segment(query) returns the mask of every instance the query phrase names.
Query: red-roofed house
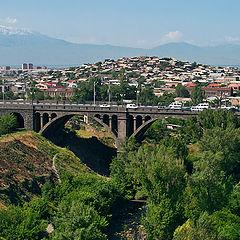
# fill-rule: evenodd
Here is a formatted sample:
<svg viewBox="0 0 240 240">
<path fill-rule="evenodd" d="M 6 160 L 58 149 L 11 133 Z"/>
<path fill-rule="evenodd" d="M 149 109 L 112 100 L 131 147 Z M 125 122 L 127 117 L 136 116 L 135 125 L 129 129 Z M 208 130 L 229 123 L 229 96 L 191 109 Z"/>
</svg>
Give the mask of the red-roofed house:
<svg viewBox="0 0 240 240">
<path fill-rule="evenodd" d="M 188 87 L 195 87 L 197 85 L 193 83 L 185 83 L 187 84 L 183 84 L 183 86 Z"/>
<path fill-rule="evenodd" d="M 191 83 L 187 83 L 183 86 L 185 87 L 186 87 L 186 88 L 189 93 L 190 95 L 192 91 L 196 85 L 197 84 Z"/>
<path fill-rule="evenodd" d="M 214 88 L 221 87 L 221 85 L 214 83 L 210 84 L 206 87 L 210 87 L 208 88 L 213 87 Z"/>
<path fill-rule="evenodd" d="M 233 93 L 231 88 L 221 87 L 204 87 L 203 86 L 202 91 L 206 98 L 211 97 L 218 97 L 216 96 L 220 97 L 225 98 L 233 95 L 231 94 Z"/>
<path fill-rule="evenodd" d="M 239 91 L 240 89 L 240 85 L 238 84 L 230 84 L 227 86 L 233 90 L 233 93 L 235 93 Z"/>
<path fill-rule="evenodd" d="M 166 83 L 166 86 L 169 86 L 170 88 L 177 87 L 179 83 L 177 82 L 169 82 L 171 83 Z"/>
<path fill-rule="evenodd" d="M 68 99 L 71 98 L 74 94 L 74 93 L 73 89 L 69 89 L 61 86 L 56 86 L 58 87 L 48 88 L 50 89 L 46 89 L 40 90 L 45 94 L 43 95 L 47 95 L 47 94 L 53 98 L 57 97 L 55 96 L 60 96 L 63 100 L 64 98 Z"/>
</svg>

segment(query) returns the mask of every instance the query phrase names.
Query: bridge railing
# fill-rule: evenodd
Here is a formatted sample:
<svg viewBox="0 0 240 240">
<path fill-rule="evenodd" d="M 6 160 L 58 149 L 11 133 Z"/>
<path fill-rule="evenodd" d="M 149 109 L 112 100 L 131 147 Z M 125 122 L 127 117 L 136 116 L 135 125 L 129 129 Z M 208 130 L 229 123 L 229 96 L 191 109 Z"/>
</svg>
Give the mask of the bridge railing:
<svg viewBox="0 0 240 240">
<path fill-rule="evenodd" d="M 139 106 L 135 108 L 126 108 L 126 105 L 109 104 L 103 104 L 99 102 L 98 104 L 94 104 L 93 102 L 83 103 L 78 102 L 74 101 L 35 101 L 13 100 L 9 100 L 1 101 L 0 99 L 0 108 L 7 108 L 9 107 L 14 108 L 14 106 L 20 106 L 30 108 L 39 109 L 46 109 L 53 110 L 57 109 L 80 110 L 86 110 L 109 111 L 113 111 L 136 112 L 156 112 L 154 113 L 160 112 L 158 113 L 165 112 L 181 112 L 185 113 L 189 112 L 196 113 L 202 112 L 200 110 L 198 111 L 191 111 L 191 108 L 173 109 L 165 108 L 161 108 L 157 106 Z"/>
</svg>

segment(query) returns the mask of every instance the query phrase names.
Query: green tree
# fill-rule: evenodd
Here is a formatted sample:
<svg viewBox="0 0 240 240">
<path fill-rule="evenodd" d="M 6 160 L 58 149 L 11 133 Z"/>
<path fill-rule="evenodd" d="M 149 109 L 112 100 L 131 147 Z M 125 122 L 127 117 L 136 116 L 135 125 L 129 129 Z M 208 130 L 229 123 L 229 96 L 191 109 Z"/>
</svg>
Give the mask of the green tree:
<svg viewBox="0 0 240 240">
<path fill-rule="evenodd" d="M 47 222 L 41 219 L 41 216 L 26 205 L 24 207 L 16 206 L 10 206 L 9 205 L 8 210 L 3 210 L 5 209 L 0 210 L 0 237 L 2 237 L 8 240 L 20 240 L 18 239 L 35 240 L 40 239 L 40 237 L 43 233 L 45 230 L 47 226 Z"/>
<path fill-rule="evenodd" d="M 143 224 L 145 229 L 147 233 L 147 239 L 169 240 L 171 240 L 175 229 L 178 223 L 179 218 L 177 210 L 173 208 L 170 199 L 167 198 L 163 196 L 161 202 L 158 204 L 154 204 L 152 203 L 148 205 L 146 214 L 146 218 L 143 219 Z"/>
<path fill-rule="evenodd" d="M 34 96 L 34 100 L 44 100 L 44 93 L 40 91 L 39 91 L 37 92 L 36 92 Z"/>
<path fill-rule="evenodd" d="M 4 114 L 0 119 L 0 134 L 5 134 L 9 133 L 13 131 L 17 128 L 17 118 L 14 114 L 10 113 L 12 114 L 6 114 L 8 115 Z"/>
<path fill-rule="evenodd" d="M 153 91 L 154 90 L 149 87 L 144 87 L 146 88 L 142 89 L 139 95 L 139 102 L 143 104 L 146 103 L 144 104 L 148 103 L 152 103 L 156 102 L 156 97 L 153 92 Z"/>
<path fill-rule="evenodd" d="M 231 194 L 229 198 L 228 199 L 229 202 L 228 203 L 227 208 L 234 214 L 238 215 L 240 218 L 240 181 L 239 183 L 235 185 Z"/>
<path fill-rule="evenodd" d="M 220 240 L 218 231 L 217 230 L 216 220 L 213 216 L 209 216 L 207 212 L 204 212 L 196 222 L 196 224 L 195 225 L 193 221 L 189 220 L 181 226 L 179 227 L 175 230 L 173 240 L 200 240 L 204 239 L 209 240 Z"/>
<path fill-rule="evenodd" d="M 59 207 L 58 215 L 54 219 L 54 230 L 53 234 L 52 239 L 61 240 L 69 239 L 70 240 L 103 240 L 107 239 L 105 234 L 100 231 L 108 225 L 106 219 L 98 215 L 97 211 L 92 208 L 92 207 L 85 205 L 81 202 L 73 201 L 70 205 L 66 202 L 62 202 Z"/>
<path fill-rule="evenodd" d="M 199 86 L 195 86 L 192 91 L 191 93 L 191 97 L 193 104 L 198 104 L 202 102 L 204 97 L 201 89 Z"/>
<path fill-rule="evenodd" d="M 136 100 L 136 88 L 134 86 L 130 86 L 128 82 L 126 80 L 122 80 L 120 83 L 120 91 L 122 95 L 123 95 L 125 99 L 132 100 Z"/>
<path fill-rule="evenodd" d="M 230 111 L 226 111 L 219 109 L 216 111 L 209 109 L 202 112 L 198 115 L 198 122 L 200 126 L 204 129 L 211 129 L 217 127 L 224 128 L 222 129 L 231 128 L 238 128 L 240 125 L 239 118 Z"/>
<path fill-rule="evenodd" d="M 144 134 L 144 138 L 151 140 L 151 142 L 157 143 L 161 142 L 159 141 L 170 134 L 169 133 L 167 129 L 165 124 L 164 124 L 162 119 L 160 120 L 158 120 L 151 125 Z"/>
<path fill-rule="evenodd" d="M 185 208 L 187 217 L 193 219 L 198 218 L 202 211 L 206 211 L 210 214 L 221 209 L 228 204 L 228 199 L 232 191 L 233 185 L 238 183 L 239 179 L 239 173 L 238 171 L 240 164 L 239 158 L 240 154 L 239 129 L 228 129 L 214 128 L 205 132 L 200 142 L 200 153 L 197 161 L 193 163 L 194 173 L 188 178 L 188 184 L 184 194 L 186 203 Z"/>
<path fill-rule="evenodd" d="M 158 98 L 158 104 L 163 105 L 168 105 L 173 102 L 174 102 L 174 98 L 177 96 L 174 94 L 170 94 L 172 93 L 168 94 L 167 92 L 164 92 L 163 95 Z"/>
<path fill-rule="evenodd" d="M 210 216 L 207 212 L 203 212 L 197 221 L 193 221 L 189 219 L 181 226 L 180 226 L 175 230 L 173 240 L 200 240 L 204 239 L 209 240 L 235 240 L 239 239 L 240 235 L 240 218 L 237 216 L 232 214 L 227 211 L 219 211 L 221 212 L 216 212 Z"/>
<path fill-rule="evenodd" d="M 149 239 L 171 239 L 175 228 L 184 220 L 182 219 L 183 213 L 183 209 L 180 203 L 182 200 L 182 196 L 185 186 L 185 174 L 186 172 L 183 159 L 179 158 L 176 150 L 172 145 L 166 146 L 161 142 L 155 149 L 148 146 L 143 146 L 138 149 L 137 153 L 133 152 L 128 155 L 129 159 L 131 159 L 130 165 L 128 169 L 132 174 L 134 179 L 134 183 L 141 186 L 141 190 L 148 199 L 150 203 L 147 208 L 147 212 L 146 217 L 143 222 L 145 228 Z"/>
<path fill-rule="evenodd" d="M 185 86 L 183 86 L 180 84 L 178 84 L 176 88 L 176 96 L 179 97 L 183 97 L 188 98 L 189 97 L 189 93 Z"/>
<path fill-rule="evenodd" d="M 16 98 L 16 97 L 12 91 L 9 91 L 5 92 L 5 99 L 8 100 L 15 100 Z"/>
<path fill-rule="evenodd" d="M 120 152 L 118 156 L 113 159 L 111 164 L 110 165 L 111 177 L 113 180 L 117 185 L 120 191 L 124 194 L 126 198 L 130 199 L 133 198 L 136 190 L 134 187 L 134 179 L 132 174 L 131 171 L 129 171 L 131 159 L 130 160 L 129 154 L 136 153 L 138 146 L 134 137 L 132 138 L 133 137 L 130 138 L 125 140 L 122 145 L 122 152 Z"/>
</svg>

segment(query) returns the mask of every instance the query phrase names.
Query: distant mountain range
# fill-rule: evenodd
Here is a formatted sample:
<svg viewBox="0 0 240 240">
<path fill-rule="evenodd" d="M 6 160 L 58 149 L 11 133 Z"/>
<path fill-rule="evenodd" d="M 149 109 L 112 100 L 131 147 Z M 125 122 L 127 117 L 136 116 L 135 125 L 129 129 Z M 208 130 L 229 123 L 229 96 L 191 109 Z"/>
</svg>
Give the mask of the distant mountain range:
<svg viewBox="0 0 240 240">
<path fill-rule="evenodd" d="M 102 61 L 107 58 L 116 59 L 123 57 L 144 56 L 173 57 L 180 60 L 186 60 L 192 62 L 196 61 L 203 64 L 216 65 L 229 65 L 240 66 L 240 45 L 228 44 L 211 47 L 201 47 L 182 42 L 165 44 L 151 49 L 147 49 L 106 45 L 82 44 L 73 43 L 43 35 L 39 33 L 26 30 L 18 29 L 2 26 L 0 24 L 0 66 L 5 65 L 20 65 L 25 62 L 29 63 L 30 62 L 36 65 L 50 65 L 77 66 L 86 63 L 93 63 L 98 61 Z"/>
</svg>

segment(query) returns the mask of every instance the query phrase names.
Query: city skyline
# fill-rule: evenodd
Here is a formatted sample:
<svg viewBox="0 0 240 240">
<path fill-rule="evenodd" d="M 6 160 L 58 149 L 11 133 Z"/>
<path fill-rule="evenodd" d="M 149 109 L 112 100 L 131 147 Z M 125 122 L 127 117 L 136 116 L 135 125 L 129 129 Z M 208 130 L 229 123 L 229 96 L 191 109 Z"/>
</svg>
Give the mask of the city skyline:
<svg viewBox="0 0 240 240">
<path fill-rule="evenodd" d="M 77 43 L 104 44 L 145 48 L 151 48 L 163 44 L 171 42 L 187 42 L 195 45 L 204 46 L 209 46 L 227 43 L 240 43 L 240 33 L 236 31 L 238 22 L 240 19 L 238 12 L 240 6 L 240 2 L 234 0 L 228 1 L 223 0 L 194 2 L 187 0 L 180 2 L 176 0 L 170 2 L 153 0 L 147 2 L 142 0 L 138 1 L 132 0 L 130 3 L 125 0 L 118 2 L 107 0 L 101 2 L 96 0 L 86 1 L 77 1 L 55 0 L 49 1 L 43 0 L 40 4 L 35 1 L 26 0 L 20 1 L 13 0 L 1 3 L 0 16 L 0 25 L 16 28 L 23 28 L 38 32 L 53 37 Z"/>
</svg>

